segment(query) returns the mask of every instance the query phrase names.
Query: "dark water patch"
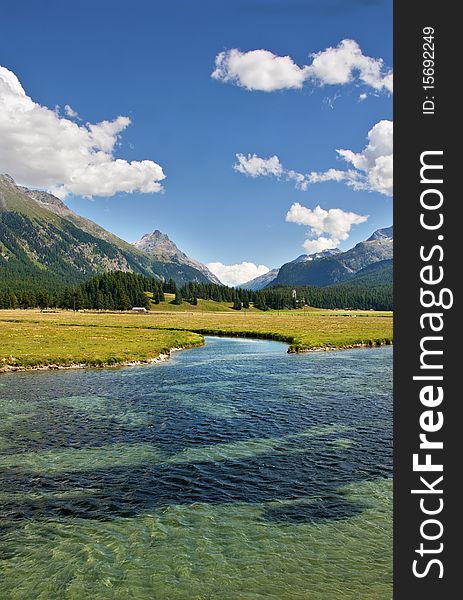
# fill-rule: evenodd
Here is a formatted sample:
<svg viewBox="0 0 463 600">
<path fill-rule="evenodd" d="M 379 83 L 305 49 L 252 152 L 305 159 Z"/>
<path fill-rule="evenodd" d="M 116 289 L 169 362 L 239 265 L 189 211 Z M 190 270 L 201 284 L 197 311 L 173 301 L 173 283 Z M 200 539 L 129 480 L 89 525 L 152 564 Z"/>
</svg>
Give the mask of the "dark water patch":
<svg viewBox="0 0 463 600">
<path fill-rule="evenodd" d="M 326 521 L 333 521 L 345 520 L 361 513 L 365 509 L 365 504 L 361 502 L 356 503 L 348 499 L 343 494 L 327 494 L 322 498 L 308 502 L 304 502 L 293 504 L 283 504 L 280 506 L 267 508 L 262 514 L 262 518 L 268 521 L 279 522 L 286 522 L 295 524 L 302 523 L 322 523 Z"/>
<path fill-rule="evenodd" d="M 269 502 L 274 499 L 297 499 L 320 494 L 329 497 L 342 485 L 391 475 L 391 464 L 384 460 L 385 454 L 390 453 L 390 439 L 386 442 L 384 437 L 379 440 L 359 437 L 355 444 L 347 448 L 329 447 L 326 442 L 334 436 L 300 438 L 298 445 L 292 439 L 288 448 L 276 447 L 272 452 L 240 460 L 150 464 L 143 463 L 135 466 L 122 467 L 115 465 L 107 468 L 43 475 L 11 468 L 6 475 L 5 483 L 10 491 L 25 492 L 32 486 L 35 493 L 66 492 L 78 489 L 91 489 L 94 496 L 52 501 L 33 500 L 10 506 L 4 506 L 4 517 L 27 520 L 36 514 L 43 518 L 58 518 L 64 516 L 106 520 L 139 514 L 144 511 L 172 504 L 188 504 L 199 502 L 212 504 Z M 331 513 L 326 510 L 326 519 Z"/>
</svg>

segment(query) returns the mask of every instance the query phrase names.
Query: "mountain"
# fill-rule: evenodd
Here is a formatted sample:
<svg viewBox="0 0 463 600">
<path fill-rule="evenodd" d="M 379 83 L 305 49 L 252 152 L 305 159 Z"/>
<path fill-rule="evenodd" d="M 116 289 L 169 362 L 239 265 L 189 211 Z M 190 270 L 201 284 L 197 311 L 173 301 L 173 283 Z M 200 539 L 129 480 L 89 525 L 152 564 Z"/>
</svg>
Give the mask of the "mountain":
<svg viewBox="0 0 463 600">
<path fill-rule="evenodd" d="M 384 240 L 393 240 L 393 226 L 389 226 L 391 227 L 380 229 L 375 231 L 372 235 L 367 241 Z"/>
<path fill-rule="evenodd" d="M 370 265 L 383 261 L 391 260 L 393 256 L 393 226 L 375 231 L 367 240 L 359 243 L 348 251 L 342 252 L 335 250 L 313 255 L 303 255 L 291 262 L 284 264 L 280 269 L 277 276 L 269 285 L 310 285 L 325 286 L 343 282 Z"/>
<path fill-rule="evenodd" d="M 45 192 L 33 191 L 18 185 L 7 175 L 0 175 L 0 288 L 11 287 L 16 289 L 41 288 L 52 290 L 65 285 L 78 283 L 98 273 L 117 270 L 135 272 L 145 275 L 168 279 L 172 277 L 179 284 L 191 281 L 213 281 L 200 270 L 190 265 L 154 260 L 152 256 L 119 238 L 88 219 L 83 218 L 72 211 L 58 198 Z"/>
<path fill-rule="evenodd" d="M 35 190 L 30 190 L 22 186 L 16 186 L 38 204 L 49 211 L 70 221 L 77 227 L 96 237 L 103 239 L 119 247 L 129 251 L 133 251 L 132 245 L 119 238 L 94 222 L 73 212 L 63 201 L 51 194 L 43 191 Z"/>
<path fill-rule="evenodd" d="M 162 274 L 165 269 L 176 270 L 185 274 L 190 273 L 191 277 L 190 281 L 200 281 L 221 284 L 218 278 L 203 264 L 196 260 L 189 257 L 184 253 L 171 241 L 169 237 L 158 230 L 156 230 L 151 233 L 147 233 L 139 240 L 133 244 L 136 248 L 144 252 L 152 257 L 156 266 L 157 271 Z M 197 272 L 201 273 L 203 278 L 199 280 Z"/>
<path fill-rule="evenodd" d="M 244 283 L 236 287 L 248 290 L 257 291 L 262 289 L 270 285 L 278 275 L 279 269 L 272 269 L 266 273 Z"/>
<path fill-rule="evenodd" d="M 353 285 L 365 287 L 372 287 L 377 288 L 383 286 L 392 284 L 393 280 L 393 259 L 389 259 L 370 264 L 356 273 L 350 276 L 341 283 L 341 285 Z"/>
<path fill-rule="evenodd" d="M 326 286 L 343 280 L 349 273 L 345 267 L 335 258 L 330 257 L 312 261 L 291 262 L 284 264 L 280 269 L 278 275 L 273 281 L 271 285 L 287 285 L 300 286 L 307 285 Z"/>
<path fill-rule="evenodd" d="M 273 284 L 279 273 L 280 269 L 273 269 L 265 274 L 257 277 L 239 286 L 241 288 L 256 291 L 260 290 Z M 288 264 L 295 264 L 309 262 L 323 258 L 329 257 L 341 252 L 339 249 L 331 249 L 308 255 L 301 255 Z"/>
<path fill-rule="evenodd" d="M 385 260 L 389 260 L 393 258 L 393 226 L 386 228 L 377 230 L 365 241 L 359 243 L 349 250 L 338 255 L 337 258 L 345 267 L 349 273 L 355 273 L 367 266 L 373 263 Z"/>
<path fill-rule="evenodd" d="M 291 262 L 292 264 L 296 264 L 304 262 L 311 262 L 318 259 L 327 258 L 331 257 L 341 252 L 339 249 L 335 248 L 336 249 L 329 249 L 319 252 L 308 255 L 306 254 L 301 255 L 292 261 Z"/>
</svg>

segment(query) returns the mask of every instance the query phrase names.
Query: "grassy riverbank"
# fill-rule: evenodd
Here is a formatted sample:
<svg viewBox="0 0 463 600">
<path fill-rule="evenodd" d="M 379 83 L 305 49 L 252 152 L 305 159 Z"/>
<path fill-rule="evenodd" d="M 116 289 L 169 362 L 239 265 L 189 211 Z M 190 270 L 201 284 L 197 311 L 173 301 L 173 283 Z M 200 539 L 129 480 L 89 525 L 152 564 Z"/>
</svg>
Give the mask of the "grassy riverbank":
<svg viewBox="0 0 463 600">
<path fill-rule="evenodd" d="M 104 366 L 137 362 L 150 362 L 173 348 L 187 348 L 203 344 L 203 334 L 271 339 L 288 343 L 291 352 L 350 347 L 360 345 L 378 345 L 392 342 L 392 313 L 317 310 L 269 312 L 230 311 L 226 312 L 192 312 L 186 308 L 181 311 L 154 311 L 147 314 L 117 313 L 99 313 L 63 311 L 41 313 L 37 310 L 0 310 L 0 369 L 23 368 L 35 368 L 43 366 Z"/>
</svg>

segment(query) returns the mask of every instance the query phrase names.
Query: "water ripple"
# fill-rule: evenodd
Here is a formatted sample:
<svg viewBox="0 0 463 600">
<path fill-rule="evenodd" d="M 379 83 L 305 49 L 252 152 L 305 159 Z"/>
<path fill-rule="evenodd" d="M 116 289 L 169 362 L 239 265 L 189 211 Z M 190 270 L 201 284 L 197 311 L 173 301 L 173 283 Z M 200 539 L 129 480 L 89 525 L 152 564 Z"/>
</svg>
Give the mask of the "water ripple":
<svg viewBox="0 0 463 600">
<path fill-rule="evenodd" d="M 3 473 L 0 495 L 2 526 L 0 531 L 3 597 L 12 598 L 228 598 L 386 599 L 390 597 L 391 476 L 392 464 L 391 348 L 287 356 L 284 345 L 273 342 L 209 338 L 207 346 L 178 354 L 161 366 L 102 371 L 47 372 L 3 375 L 0 390 L 0 467 Z"/>
</svg>

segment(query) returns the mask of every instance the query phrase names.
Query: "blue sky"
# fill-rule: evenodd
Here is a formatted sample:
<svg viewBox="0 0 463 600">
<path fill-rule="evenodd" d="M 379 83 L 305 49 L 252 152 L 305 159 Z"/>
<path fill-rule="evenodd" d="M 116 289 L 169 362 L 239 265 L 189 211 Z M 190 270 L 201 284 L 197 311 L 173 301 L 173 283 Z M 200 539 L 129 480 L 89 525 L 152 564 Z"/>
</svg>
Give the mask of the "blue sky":
<svg viewBox="0 0 463 600">
<path fill-rule="evenodd" d="M 302 245 L 309 235 L 303 219 L 287 222 L 286 215 L 295 202 L 311 211 L 318 205 L 325 211 L 336 208 L 369 218 L 352 226 L 347 239 L 338 238 L 340 248 L 349 248 L 376 229 L 392 223 L 392 197 L 365 183 L 352 187 L 352 181 L 311 183 L 302 191 L 286 174 L 290 169 L 302 174 L 352 168 L 335 150 L 344 148 L 360 154 L 368 143 L 367 134 L 378 122 L 392 120 L 392 97 L 386 89 L 367 84 L 353 72 L 352 82 L 330 85 L 319 78 L 305 81 L 300 88 L 265 91 L 243 88 L 238 76 L 227 81 L 211 78 L 217 54 L 238 48 L 243 54 L 260 48 L 281 57 L 288 56 L 300 68 L 313 62 L 309 55 L 337 46 L 343 39 L 355 40 L 364 56 L 384 60 L 383 75 L 392 65 L 392 3 L 388 0 L 272 0 L 200 1 L 183 0 L 122 2 L 113 0 L 81 1 L 71 6 L 50 0 L 3 4 L 0 49 L 0 65 L 15 74 L 27 94 L 36 104 L 52 109 L 59 104 L 59 117 L 72 119 L 80 127 L 125 115 L 132 122 L 117 129 L 118 140 L 111 152 L 114 157 L 132 161 L 150 160 L 163 168 L 162 193 L 118 192 L 109 197 L 95 195 L 90 200 L 70 191 L 64 200 L 78 213 L 87 216 L 130 242 L 157 228 L 169 235 L 183 251 L 204 262 L 239 263 L 245 261 L 276 267 L 304 252 Z M 284 170 L 278 175 L 247 175 L 234 169 L 237 152 L 265 159 L 275 155 Z M 4 158 L 0 148 L 0 170 L 16 170 L 24 184 L 38 183 L 17 158 Z M 334 236 L 310 229 L 309 238 Z M 79 116 L 65 116 L 64 105 L 69 105 Z"/>
</svg>

